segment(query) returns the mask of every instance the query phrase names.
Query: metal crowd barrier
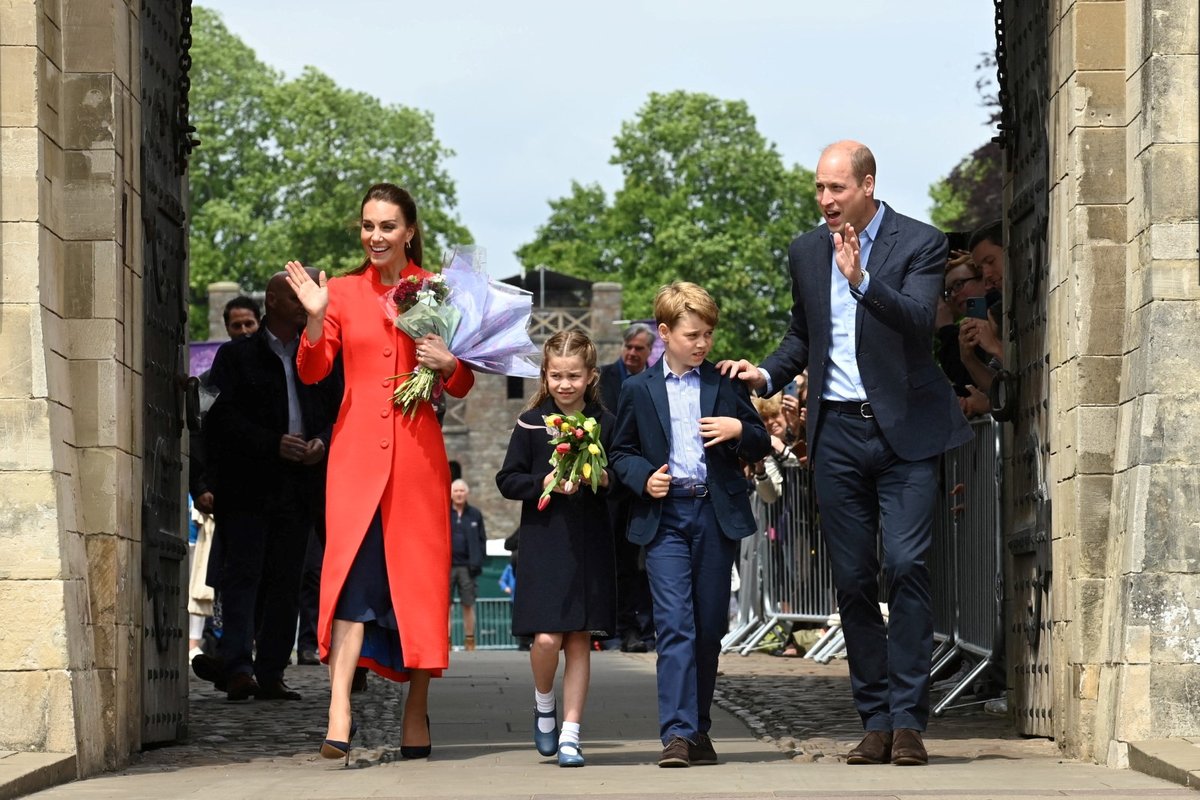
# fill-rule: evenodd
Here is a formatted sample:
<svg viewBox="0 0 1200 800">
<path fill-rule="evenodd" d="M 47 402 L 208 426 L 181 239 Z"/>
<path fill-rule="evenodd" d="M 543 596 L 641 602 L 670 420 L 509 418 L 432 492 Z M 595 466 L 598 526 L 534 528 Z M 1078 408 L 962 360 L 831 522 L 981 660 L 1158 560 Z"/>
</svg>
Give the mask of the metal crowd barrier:
<svg viewBox="0 0 1200 800">
<path fill-rule="evenodd" d="M 935 677 L 949 664 L 959 658 L 974 663 L 933 709 L 934 716 L 940 715 L 982 674 L 1003 656 L 1003 585 L 1001 549 L 1001 498 L 1002 462 L 1000 424 L 988 416 L 971 421 L 975 438 L 945 455 L 943 473 L 949 501 L 940 514 L 943 526 L 949 525 L 954 610 L 948 635 L 939 651 L 941 658 L 935 661 L 930 673 Z M 935 592 L 935 630 L 947 623 L 938 610 L 939 598 Z M 945 556 L 944 541 L 941 549 L 935 537 L 934 549 Z"/>
<path fill-rule="evenodd" d="M 811 470 L 798 464 L 781 466 L 783 481 L 780 497 L 774 503 L 766 504 L 754 497 L 762 534 L 753 537 L 753 546 L 744 546 L 742 560 L 747 563 L 746 571 L 757 577 L 756 600 L 742 603 L 743 593 L 739 593 L 739 617 L 745 608 L 745 617 L 735 636 L 727 637 L 726 651 L 738 644 L 740 654 L 747 655 L 775 628 L 792 622 L 828 623 L 836 607 L 832 575 L 820 530 Z M 753 623 L 756 603 L 761 605 L 760 623 L 746 639 L 745 632 Z M 751 560 L 757 563 L 757 570 L 750 564 Z"/>
<path fill-rule="evenodd" d="M 1003 656 L 1001 545 L 1001 425 L 987 417 L 971 421 L 975 438 L 945 455 L 942 467 L 942 485 L 934 518 L 933 542 L 927 558 L 931 582 L 936 650 L 930 675 L 935 678 L 950 665 L 965 660 L 970 666 L 933 709 L 935 716 L 943 713 L 982 674 Z M 738 568 L 741 581 L 736 619 L 722 643 L 722 652 L 751 653 L 774 629 L 794 620 L 826 624 L 827 631 L 805 656 L 824 663 L 844 650 L 831 569 L 821 536 L 811 471 L 796 464 L 784 468 L 784 487 L 779 501 L 765 505 L 756 495 L 753 500 L 760 533 L 743 541 Z M 888 595 L 881 575 L 881 599 Z"/>
<path fill-rule="evenodd" d="M 722 653 L 738 648 L 745 638 L 757 631 L 763 618 L 762 597 L 760 589 L 760 583 L 758 551 L 760 535 L 743 538 L 740 543 L 739 557 L 736 565 L 739 582 L 737 597 L 737 610 L 729 630 L 722 639 Z M 755 519 L 759 521 L 764 520 L 763 503 L 755 493 L 752 498 Z"/>
<path fill-rule="evenodd" d="M 489 649 L 493 650 L 518 649 L 518 643 L 511 633 L 511 600 L 507 598 L 477 598 L 475 604 L 476 630 L 475 637 L 477 649 Z M 464 638 L 462 609 L 460 601 L 456 597 L 451 604 L 451 647 L 460 650 L 464 645 Z"/>
</svg>

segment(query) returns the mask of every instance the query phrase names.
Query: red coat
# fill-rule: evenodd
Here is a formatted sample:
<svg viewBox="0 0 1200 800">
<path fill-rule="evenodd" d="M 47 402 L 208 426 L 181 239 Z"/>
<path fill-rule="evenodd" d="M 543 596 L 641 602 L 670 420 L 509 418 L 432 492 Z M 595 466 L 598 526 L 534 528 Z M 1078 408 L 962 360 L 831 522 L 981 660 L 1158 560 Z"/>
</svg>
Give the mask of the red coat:
<svg viewBox="0 0 1200 800">
<path fill-rule="evenodd" d="M 381 284 L 377 270 L 369 266 L 364 274 L 333 278 L 328 283 L 329 299 L 322 338 L 314 344 L 303 335 L 297 355 L 298 376 L 307 384 L 327 376 L 340 349 L 343 360 L 345 390 L 330 444 L 326 498 L 327 539 L 321 579 L 318 637 L 322 661 L 328 658 L 334 609 L 356 554 L 377 508 L 381 509 L 385 555 L 391 597 L 399 627 L 406 668 L 430 670 L 437 674 L 448 665 L 448 634 L 450 548 L 449 527 L 449 470 L 442 434 L 432 404 L 422 403 L 412 419 L 392 404 L 393 376 L 412 371 L 416 365 L 414 341 L 386 318 L 381 299 L 392 287 Z M 463 397 L 475 382 L 472 371 L 461 361 L 444 387 L 452 396 Z M 361 662 L 396 680 L 407 678 L 365 661 Z M 410 262 L 401 275 L 426 274 Z"/>
</svg>

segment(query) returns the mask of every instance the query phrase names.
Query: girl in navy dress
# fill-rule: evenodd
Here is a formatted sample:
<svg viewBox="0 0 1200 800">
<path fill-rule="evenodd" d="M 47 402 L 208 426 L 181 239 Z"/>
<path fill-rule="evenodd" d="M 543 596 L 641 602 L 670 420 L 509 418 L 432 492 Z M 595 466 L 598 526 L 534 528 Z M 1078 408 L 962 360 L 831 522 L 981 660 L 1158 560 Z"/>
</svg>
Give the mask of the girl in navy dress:
<svg viewBox="0 0 1200 800">
<path fill-rule="evenodd" d="M 598 494 L 587 484 L 557 485 L 545 510 L 538 510 L 539 496 L 555 479 L 550 460 L 552 449 L 544 417 L 579 412 L 596 419 L 601 429 L 601 443 L 608 450 L 616 418 L 604 410 L 599 397 L 596 347 L 585 334 L 571 330 L 556 333 L 545 342 L 539 389 L 517 421 L 504 462 L 495 479 L 503 497 L 522 501 L 517 585 L 521 588 L 513 603 L 513 635 L 534 637 L 530 655 L 535 691 L 534 739 L 538 752 L 545 756 L 557 755 L 560 767 L 576 767 L 585 764 L 580 745 L 580 726 L 590 678 L 590 648 L 593 633 L 608 638 L 615 630 L 615 572 L 612 535 L 606 498 L 611 478 L 608 469 L 602 472 Z M 562 727 L 558 728 L 554 684 L 561 649 L 565 654 Z"/>
</svg>

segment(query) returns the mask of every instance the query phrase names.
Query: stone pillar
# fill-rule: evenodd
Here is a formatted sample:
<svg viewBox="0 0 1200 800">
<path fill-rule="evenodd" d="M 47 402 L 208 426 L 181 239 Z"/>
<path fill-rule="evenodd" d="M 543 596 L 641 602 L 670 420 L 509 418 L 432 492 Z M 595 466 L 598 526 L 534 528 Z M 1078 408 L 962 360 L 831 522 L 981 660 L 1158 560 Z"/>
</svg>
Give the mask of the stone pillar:
<svg viewBox="0 0 1200 800">
<path fill-rule="evenodd" d="M 1050 464 L 1053 517 L 1054 608 L 1059 615 L 1054 668 L 1055 694 L 1059 701 L 1054 720 L 1056 739 L 1080 755 L 1090 755 L 1090 738 L 1096 710 L 1095 674 L 1102 644 L 1103 596 L 1109 543 L 1108 529 L 1117 415 L 1117 382 L 1120 372 L 1125 306 L 1125 258 L 1126 198 L 1125 154 L 1124 9 L 1121 3 L 1073 3 L 1051 29 L 1051 40 L 1058 40 L 1059 59 L 1051 58 L 1052 85 L 1059 87 L 1050 100 L 1051 158 L 1049 299 L 1051 450 Z"/>
<path fill-rule="evenodd" d="M 1104 627 L 1096 635 L 1100 660 L 1095 757 L 1123 764 L 1126 741 L 1200 735 L 1200 563 L 1200 331 L 1200 290 L 1198 181 L 1198 31 L 1195 5 L 1177 0 L 1125 0 L 1123 41 L 1117 45 L 1128 56 L 1123 75 L 1126 100 L 1122 151 L 1129 210 L 1121 255 L 1112 269 L 1124 271 L 1126 309 L 1114 442 L 1111 518 L 1104 518 L 1110 543 L 1102 602 Z"/>
<path fill-rule="evenodd" d="M 133 65 L 139 62 L 137 3 L 65 1 L 0 3 L 0 423 L 0 617 L 6 626 L 0 644 L 0 740 L 1 750 L 62 752 L 73 756 L 80 776 L 120 765 L 140 745 L 139 617 L 140 459 L 141 238 L 138 169 L 140 131 Z"/>
<path fill-rule="evenodd" d="M 1195 611 L 1200 584 L 1200 399 L 1195 387 L 1200 370 L 1200 289 L 1197 285 L 1197 19 L 1193 5 L 1173 0 L 1052 3 L 1050 141 L 1051 147 L 1049 324 L 1051 380 L 1050 392 L 1055 632 L 1056 739 L 1070 755 L 1122 765 L 1127 741 L 1200 734 L 1200 620 Z"/>
<path fill-rule="evenodd" d="M 624 326 L 612 324 L 616 321 L 622 319 L 622 285 L 614 282 L 598 282 L 592 285 L 592 297 L 591 306 L 592 312 L 591 335 L 597 347 L 600 364 L 612 362 L 620 355 Z"/>
<path fill-rule="evenodd" d="M 238 283 L 230 281 L 221 281 L 208 284 L 207 288 L 208 306 L 208 337 L 210 341 L 218 341 L 228 339 L 223 313 L 225 304 L 242 293 L 241 288 Z"/>
</svg>

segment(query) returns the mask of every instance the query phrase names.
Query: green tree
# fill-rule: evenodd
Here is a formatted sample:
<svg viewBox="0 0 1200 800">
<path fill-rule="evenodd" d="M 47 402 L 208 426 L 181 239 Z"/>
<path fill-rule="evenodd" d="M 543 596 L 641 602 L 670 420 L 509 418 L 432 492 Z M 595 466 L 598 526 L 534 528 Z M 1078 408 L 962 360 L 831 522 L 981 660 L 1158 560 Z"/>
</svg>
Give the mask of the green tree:
<svg viewBox="0 0 1200 800">
<path fill-rule="evenodd" d="M 258 60 L 253 51 L 225 26 L 218 13 L 198 6 L 194 9 L 190 109 L 200 142 L 189 168 L 191 289 L 194 300 L 202 300 L 206 285 L 216 280 L 233 280 L 250 290 L 263 288 L 270 277 L 291 257 L 332 272 L 362 263 L 356 219 L 363 191 L 371 184 L 386 179 L 411 190 L 420 210 L 427 262 L 436 264 L 445 245 L 473 241 L 455 213 L 456 189 L 443 164 L 453 153 L 436 139 L 431 114 L 408 107 L 386 104 L 367 94 L 343 88 L 311 66 L 291 81 Z M 193 338 L 206 337 L 206 315 L 195 304 L 191 318 Z"/>
<path fill-rule="evenodd" d="M 651 317 L 653 297 L 659 286 L 673 280 L 689 280 L 704 286 L 718 300 L 723 316 L 715 337 L 714 355 L 758 357 L 774 348 L 787 324 L 791 302 L 786 250 L 793 238 L 819 221 L 811 172 L 798 166 L 786 167 L 773 144 L 762 138 L 744 101 L 724 101 L 707 95 L 679 91 L 667 94 L 652 94 L 633 120 L 623 124 L 610 162 L 621 167 L 624 180 L 610 203 L 599 186 L 573 183 L 571 195 L 551 202 L 550 220 L 516 254 L 527 269 L 540 265 L 591 280 L 614 280 L 623 284 L 624 313 L 631 317 Z"/>
</svg>

